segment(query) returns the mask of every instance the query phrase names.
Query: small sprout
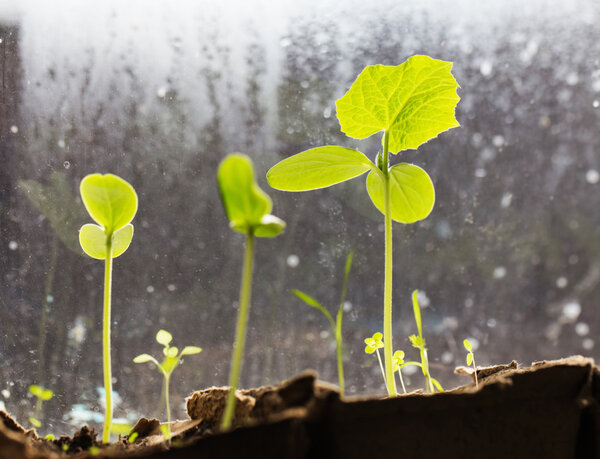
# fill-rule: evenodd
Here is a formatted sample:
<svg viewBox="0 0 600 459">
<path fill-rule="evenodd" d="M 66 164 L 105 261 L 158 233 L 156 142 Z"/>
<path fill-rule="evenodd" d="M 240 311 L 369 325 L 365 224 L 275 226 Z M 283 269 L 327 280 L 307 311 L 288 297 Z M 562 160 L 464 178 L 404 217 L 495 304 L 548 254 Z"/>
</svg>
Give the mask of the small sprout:
<svg viewBox="0 0 600 459">
<path fill-rule="evenodd" d="M 229 391 L 221 424 L 221 429 L 225 430 L 230 429 L 234 414 L 236 399 L 235 394 L 241 370 L 250 304 L 253 265 L 254 243 L 255 237 L 274 237 L 280 234 L 285 228 L 285 222 L 277 217 L 270 214 L 272 207 L 272 200 L 256 183 L 252 161 L 248 156 L 238 153 L 228 155 L 220 164 L 217 173 L 217 179 L 221 198 L 231 229 L 246 235 L 246 244 L 240 292 L 239 307 L 229 380 Z"/>
<path fill-rule="evenodd" d="M 98 446 L 92 445 L 88 450 L 89 455 L 91 456 L 95 456 L 99 454 L 100 453 L 100 449 Z"/>
<path fill-rule="evenodd" d="M 402 388 L 405 394 L 407 393 L 405 385 L 402 376 L 401 368 L 404 363 L 405 352 L 401 350 L 397 350 L 393 355 L 392 361 L 393 363 L 393 371 L 398 373 Z"/>
<path fill-rule="evenodd" d="M 346 260 L 344 276 L 341 297 L 335 321 L 329 311 L 317 301 L 308 295 L 296 289 L 292 290 L 292 293 L 306 304 L 317 309 L 326 317 L 329 322 L 336 340 L 338 375 L 340 396 L 344 398 L 344 382 L 343 363 L 342 340 L 342 326 L 343 308 L 346 296 L 347 287 L 349 274 L 353 257 L 353 252 L 350 252 Z"/>
<path fill-rule="evenodd" d="M 129 443 L 134 443 L 136 439 L 137 439 L 139 435 L 138 432 L 134 432 L 129 435 L 128 440 Z"/>
<path fill-rule="evenodd" d="M 463 342 L 463 344 L 468 353 L 466 357 L 466 362 L 467 366 L 473 366 L 476 387 L 478 390 L 478 385 L 477 368 L 475 362 L 474 355 L 472 347 L 472 345 L 469 340 L 465 339 Z"/>
<path fill-rule="evenodd" d="M 156 335 L 156 341 L 163 346 L 163 360 L 159 363 L 155 358 L 148 354 L 142 354 L 137 356 L 132 360 L 136 363 L 142 363 L 151 362 L 155 364 L 164 377 L 164 393 L 167 416 L 167 425 L 161 425 L 161 429 L 165 427 L 164 434 L 165 438 L 170 442 L 171 434 L 170 426 L 171 424 L 171 419 L 169 393 L 169 383 L 171 375 L 180 362 L 181 357 L 185 355 L 192 355 L 200 353 L 202 349 L 196 346 L 186 346 L 180 353 L 177 347 L 171 347 L 172 335 L 165 330 L 160 329 Z M 130 439 L 130 442 L 135 441 Z"/>
<path fill-rule="evenodd" d="M 39 418 L 42 411 L 43 402 L 48 401 L 52 398 L 54 394 L 52 390 L 43 387 L 39 385 L 29 385 L 29 392 L 37 398 L 33 416 L 29 417 L 29 421 L 34 428 L 40 428 L 42 424 Z"/>
<path fill-rule="evenodd" d="M 134 228 L 131 222 L 137 212 L 138 204 L 138 197 L 133 187 L 123 179 L 113 174 L 91 174 L 83 178 L 80 185 L 80 194 L 86 209 L 96 224 L 84 224 L 79 231 L 79 241 L 83 250 L 88 256 L 105 261 L 103 316 L 103 354 L 104 386 L 106 397 L 106 406 L 102 442 L 109 443 L 112 419 L 112 380 L 110 346 L 111 302 L 112 268 L 112 260 L 125 252 L 129 246 L 133 236 Z"/>
<path fill-rule="evenodd" d="M 53 441 L 55 438 L 56 437 L 52 434 L 48 434 L 43 438 L 48 441 Z"/>
<path fill-rule="evenodd" d="M 61 447 L 62 451 L 65 452 L 69 451 L 70 448 L 68 444 L 67 443 L 63 443 Z"/>
<path fill-rule="evenodd" d="M 381 358 L 379 351 L 379 349 L 384 348 L 384 344 L 382 340 L 383 336 L 382 332 L 375 332 L 371 338 L 366 338 L 364 341 L 366 345 L 365 350 L 366 354 L 372 354 L 376 351 L 384 382 L 387 387 L 386 380 L 386 375 Z"/>
</svg>

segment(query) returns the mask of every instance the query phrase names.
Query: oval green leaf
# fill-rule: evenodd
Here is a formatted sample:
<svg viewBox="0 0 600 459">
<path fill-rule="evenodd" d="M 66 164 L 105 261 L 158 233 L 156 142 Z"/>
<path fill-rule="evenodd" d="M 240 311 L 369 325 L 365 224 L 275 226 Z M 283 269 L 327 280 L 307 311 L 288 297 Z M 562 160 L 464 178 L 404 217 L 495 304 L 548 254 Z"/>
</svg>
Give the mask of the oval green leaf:
<svg viewBox="0 0 600 459">
<path fill-rule="evenodd" d="M 133 360 L 134 363 L 140 363 L 153 362 L 157 364 L 158 366 L 158 363 L 155 358 L 151 356 L 148 354 L 143 354 L 136 356 Z"/>
<path fill-rule="evenodd" d="M 39 398 L 44 401 L 46 401 L 50 400 L 53 396 L 53 391 L 49 389 L 44 389 L 40 395 Z"/>
<path fill-rule="evenodd" d="M 304 191 L 323 188 L 354 178 L 376 167 L 361 151 L 339 146 L 324 146 L 304 151 L 281 161 L 271 168 L 267 174 L 267 179 L 271 187 L 285 191 Z"/>
<path fill-rule="evenodd" d="M 472 346 L 469 340 L 468 339 L 464 339 L 463 344 L 466 350 L 470 352 L 472 352 Z"/>
<path fill-rule="evenodd" d="M 118 176 L 111 174 L 91 174 L 83 178 L 80 185 L 80 191 L 83 202 L 88 212 L 92 218 L 110 234 L 118 230 L 131 222 L 137 211 L 138 203 L 138 198 L 136 192 L 130 184 Z"/>
<path fill-rule="evenodd" d="M 186 346 L 181 352 L 181 356 L 186 355 L 191 355 L 200 353 L 202 350 L 202 348 L 195 346 Z"/>
<path fill-rule="evenodd" d="M 252 162 L 248 156 L 239 153 L 235 153 L 227 156 L 219 165 L 217 177 L 221 198 L 227 215 L 230 221 L 230 227 L 238 232 L 247 233 L 256 226 L 260 225 L 263 217 L 271 211 L 272 203 L 270 198 L 256 183 Z"/>
<path fill-rule="evenodd" d="M 37 397 L 40 397 L 43 390 L 43 389 L 41 386 L 37 385 L 30 385 L 29 388 L 29 392 L 33 395 Z"/>
<path fill-rule="evenodd" d="M 165 330 L 162 329 L 157 332 L 156 339 L 156 341 L 160 344 L 164 346 L 167 346 L 172 340 L 172 334 Z"/>
<path fill-rule="evenodd" d="M 92 258 L 105 260 L 106 256 L 106 235 L 103 229 L 97 225 L 93 224 L 86 224 L 80 229 L 79 236 L 80 245 L 85 253 Z M 112 258 L 116 258 L 125 252 L 131 243 L 134 231 L 133 225 L 129 224 L 112 234 Z"/>
<path fill-rule="evenodd" d="M 282 233 L 286 225 L 284 221 L 270 214 L 266 214 L 262 219 L 260 224 L 255 227 L 254 231 L 254 235 L 258 237 L 274 237 Z"/>
<path fill-rule="evenodd" d="M 460 99 L 457 93 L 458 84 L 451 73 L 452 63 L 417 54 L 398 66 L 375 65 L 366 67 L 357 78 L 345 95 L 336 102 L 337 114 L 342 131 L 350 137 L 362 139 L 381 131 L 389 131 L 389 150 L 393 153 L 407 149 L 415 149 L 420 145 L 435 137 L 442 132 L 460 125 L 455 117 L 455 107 Z"/>
<path fill-rule="evenodd" d="M 392 219 L 401 223 L 412 223 L 426 218 L 432 210 L 435 202 L 435 190 L 432 182 L 428 174 L 418 166 L 406 163 L 401 163 L 393 166 L 390 170 L 390 176 Z M 369 196 L 374 204 L 380 212 L 384 214 L 384 182 L 380 174 L 373 171 L 367 177 L 366 185 Z"/>
<path fill-rule="evenodd" d="M 472 364 L 473 360 L 473 354 L 470 352 L 467 354 L 466 361 L 467 366 L 470 366 Z"/>
</svg>

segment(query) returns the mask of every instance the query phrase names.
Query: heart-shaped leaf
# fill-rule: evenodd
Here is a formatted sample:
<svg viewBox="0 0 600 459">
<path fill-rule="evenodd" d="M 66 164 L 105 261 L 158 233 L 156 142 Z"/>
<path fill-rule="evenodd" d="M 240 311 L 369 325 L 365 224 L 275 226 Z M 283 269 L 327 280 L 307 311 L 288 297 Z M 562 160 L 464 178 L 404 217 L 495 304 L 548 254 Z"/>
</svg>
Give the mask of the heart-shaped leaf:
<svg viewBox="0 0 600 459">
<path fill-rule="evenodd" d="M 382 131 L 389 131 L 389 151 L 395 153 L 407 149 L 415 149 L 420 145 L 435 137 L 442 132 L 459 125 L 455 117 L 455 107 L 460 99 L 456 91 L 459 86 L 451 73 L 452 63 L 417 54 L 398 66 L 375 65 L 366 67 L 357 78 L 345 95 L 336 102 L 337 114 L 342 131 L 350 137 L 362 139 Z"/>
<path fill-rule="evenodd" d="M 136 192 L 130 184 L 118 176 L 111 174 L 92 174 L 83 178 L 80 185 L 80 190 L 82 199 L 87 210 L 90 215 L 99 225 L 103 227 L 107 234 L 111 234 L 131 222 L 136 213 L 138 205 L 138 200 Z"/>
<path fill-rule="evenodd" d="M 356 150 L 339 146 L 324 146 L 304 151 L 281 161 L 271 168 L 267 174 L 267 180 L 273 188 L 286 191 L 304 191 L 327 187 L 356 177 L 376 167 L 362 152 Z"/>
<path fill-rule="evenodd" d="M 79 238 L 80 244 L 85 253 L 89 256 L 96 259 L 106 259 L 106 240 L 107 236 L 105 232 L 100 226 L 93 224 L 84 224 L 79 232 Z M 132 240 L 134 229 L 133 225 L 128 224 L 112 234 L 112 258 L 116 258 L 126 251 Z"/>
<path fill-rule="evenodd" d="M 392 219 L 401 223 L 412 223 L 425 218 L 429 215 L 433 208 L 435 200 L 435 192 L 433 184 L 428 174 L 418 166 L 406 163 L 401 163 L 393 166 L 389 171 L 391 194 Z M 380 173 L 372 172 L 367 177 L 366 185 L 370 198 L 379 211 L 384 213 L 384 182 Z"/>
</svg>

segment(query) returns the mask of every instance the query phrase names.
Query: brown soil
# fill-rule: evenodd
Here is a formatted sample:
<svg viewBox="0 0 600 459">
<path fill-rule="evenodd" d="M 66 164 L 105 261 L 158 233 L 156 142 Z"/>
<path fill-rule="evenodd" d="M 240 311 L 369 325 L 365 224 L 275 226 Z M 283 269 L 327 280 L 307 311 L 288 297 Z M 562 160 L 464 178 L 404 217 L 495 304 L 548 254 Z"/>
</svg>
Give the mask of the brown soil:
<svg viewBox="0 0 600 459">
<path fill-rule="evenodd" d="M 479 389 L 471 384 L 438 394 L 413 393 L 395 398 L 351 398 L 341 401 L 334 387 L 316 380 L 316 375 L 310 371 L 275 386 L 239 391 L 233 430 L 221 434 L 218 427 L 228 389 L 212 388 L 196 392 L 187 400 L 188 420 L 172 422 L 172 445 L 164 441 L 158 420 L 141 419 L 133 429 L 138 434 L 134 444 L 123 438 L 110 445 L 101 445 L 94 430 L 84 426 L 72 437 L 65 436 L 49 441 L 39 438 L 34 430 L 25 430 L 6 413 L 0 411 L 0 459 L 47 459 L 92 457 L 90 448 L 97 458 L 141 457 L 154 459 L 217 458 L 221 459 L 247 457 L 274 458 L 326 458 L 403 457 L 486 458 L 600 458 L 600 371 L 590 358 L 573 357 L 563 360 L 537 363 L 528 368 L 518 368 L 516 363 L 478 369 Z M 470 370 L 462 368 L 456 371 L 468 375 Z"/>
</svg>

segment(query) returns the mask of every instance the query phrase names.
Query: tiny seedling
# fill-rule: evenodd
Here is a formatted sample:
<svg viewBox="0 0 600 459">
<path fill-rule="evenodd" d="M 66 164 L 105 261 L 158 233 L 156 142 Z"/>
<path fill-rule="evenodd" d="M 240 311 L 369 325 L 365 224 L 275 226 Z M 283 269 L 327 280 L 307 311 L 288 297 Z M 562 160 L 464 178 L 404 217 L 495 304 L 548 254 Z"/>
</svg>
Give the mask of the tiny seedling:
<svg viewBox="0 0 600 459">
<path fill-rule="evenodd" d="M 370 354 L 376 353 L 379 363 L 385 385 L 387 386 L 386 379 L 386 375 L 379 351 L 379 349 L 384 348 L 384 345 L 382 339 L 384 335 L 380 332 L 375 332 L 371 338 L 366 338 L 364 341 L 366 345 L 365 348 L 365 353 Z"/>
<path fill-rule="evenodd" d="M 53 391 L 38 385 L 29 385 L 29 391 L 32 395 L 36 397 L 36 403 L 33 416 L 29 416 L 29 423 L 36 428 L 40 428 L 42 424 L 39 419 L 42 411 L 43 402 L 48 401 L 53 397 Z"/>
<path fill-rule="evenodd" d="M 459 100 L 457 93 L 458 84 L 451 73 L 452 63 L 417 54 L 398 66 L 375 65 L 366 67 L 343 97 L 336 101 L 337 116 L 342 130 L 349 138 L 364 139 L 382 131 L 382 148 L 373 162 L 360 151 L 340 146 L 326 146 L 309 149 L 281 161 L 268 171 L 267 178 L 273 188 L 285 191 L 304 191 L 323 188 L 354 178 L 367 172 L 366 187 L 373 204 L 384 215 L 385 241 L 385 258 L 383 324 L 385 369 L 388 393 L 391 397 L 397 395 L 393 369 L 392 342 L 392 221 L 409 224 L 426 218 L 433 209 L 435 198 L 433 183 L 427 173 L 418 166 L 406 163 L 390 164 L 390 156 L 404 150 L 414 149 L 448 129 L 460 126 L 455 117 L 455 108 Z"/>
<path fill-rule="evenodd" d="M 342 326 L 343 308 L 345 301 L 349 274 L 351 267 L 354 252 L 350 252 L 346 260 L 343 283 L 340 302 L 337 312 L 335 322 L 329 311 L 317 301 L 307 294 L 295 289 L 291 292 L 306 304 L 317 309 L 326 317 L 329 322 L 336 340 L 337 361 L 340 397 L 344 397 L 345 386 L 344 382 L 343 361 L 342 336 Z"/>
<path fill-rule="evenodd" d="M 473 366 L 474 375 L 475 379 L 476 387 L 478 390 L 478 384 L 477 369 L 474 357 L 474 355 L 471 342 L 467 339 L 466 338 L 463 342 L 464 347 L 468 352 L 467 356 L 466 357 L 466 362 L 467 366 Z"/>
<path fill-rule="evenodd" d="M 160 363 L 155 358 L 148 354 L 143 354 L 139 355 L 132 360 L 136 363 L 142 363 L 151 362 L 155 364 L 164 377 L 164 391 L 165 403 L 167 414 L 167 421 L 165 437 L 170 441 L 171 435 L 171 418 L 169 396 L 169 383 L 171 375 L 175 369 L 179 364 L 181 358 L 185 355 L 192 355 L 200 353 L 202 349 L 196 346 L 186 346 L 180 352 L 177 347 L 171 347 L 172 336 L 170 332 L 160 329 L 156 336 L 156 341 L 163 346 L 163 351 L 164 357 Z"/>
<path fill-rule="evenodd" d="M 236 399 L 235 394 L 241 370 L 247 323 L 250 308 L 251 288 L 253 265 L 254 241 L 255 237 L 274 237 L 280 234 L 285 228 L 284 221 L 270 214 L 272 207 L 272 202 L 270 198 L 256 183 L 252 162 L 248 156 L 238 153 L 227 155 L 218 168 L 217 179 L 221 198 L 225 211 L 230 222 L 230 228 L 246 236 L 246 242 L 241 284 L 238 314 L 229 381 L 230 388 L 221 424 L 223 430 L 229 429 L 232 423 Z"/>
<path fill-rule="evenodd" d="M 438 391 L 443 392 L 443 389 L 440 383 L 430 375 L 427 351 L 426 342 L 422 333 L 422 325 L 420 307 L 418 303 L 418 290 L 413 290 L 412 297 L 413 311 L 418 331 L 418 335 L 411 335 L 409 339 L 412 345 L 420 351 L 421 366 L 420 364 L 425 379 L 426 387 L 426 392 L 432 393 L 435 391 L 434 386 Z"/>
<path fill-rule="evenodd" d="M 106 397 L 105 420 L 103 432 L 103 442 L 108 444 L 110 436 L 112 419 L 112 385 L 110 341 L 112 268 L 112 260 L 125 252 L 129 246 L 133 236 L 134 229 L 131 222 L 137 212 L 138 202 L 137 194 L 130 184 L 118 176 L 110 174 L 91 174 L 83 178 L 80 185 L 80 193 L 86 209 L 92 218 L 98 224 L 84 224 L 79 231 L 79 242 L 84 252 L 92 258 L 105 261 L 103 314 L 103 350 L 104 386 Z"/>
</svg>

